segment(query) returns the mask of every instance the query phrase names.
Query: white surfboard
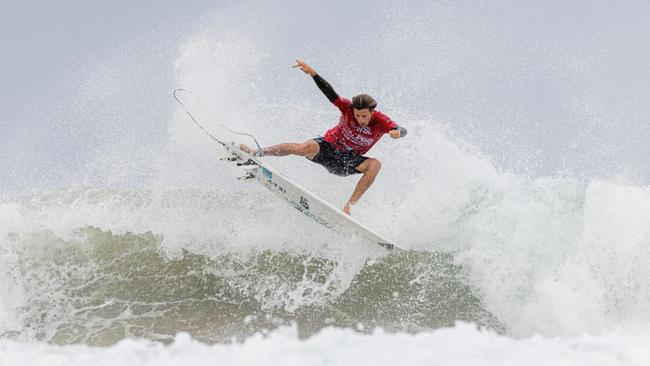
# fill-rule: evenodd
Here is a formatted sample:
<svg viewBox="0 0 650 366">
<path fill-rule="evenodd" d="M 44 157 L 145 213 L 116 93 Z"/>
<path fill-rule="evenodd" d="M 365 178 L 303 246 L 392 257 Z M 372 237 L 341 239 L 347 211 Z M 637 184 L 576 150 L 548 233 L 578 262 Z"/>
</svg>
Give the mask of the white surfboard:
<svg viewBox="0 0 650 366">
<path fill-rule="evenodd" d="M 257 158 L 243 151 L 232 143 L 222 145 L 237 158 L 240 164 L 247 164 L 251 167 L 248 171 L 249 178 L 254 178 L 267 189 L 279 196 L 292 206 L 321 225 L 340 233 L 356 235 L 361 238 L 382 246 L 390 250 L 396 249 L 403 250 L 392 242 L 367 227 L 349 215 L 291 180 L 267 165 Z"/>
<path fill-rule="evenodd" d="M 205 112 L 209 112 L 204 103 L 189 91 L 185 89 L 175 89 L 174 95 L 179 104 L 183 107 L 193 122 L 211 138 L 225 148 L 234 157 L 226 159 L 236 162 L 240 165 L 246 165 L 248 169 L 246 178 L 255 179 L 266 188 L 275 193 L 292 206 L 320 224 L 334 231 L 348 235 L 353 235 L 379 245 L 390 250 L 404 250 L 391 241 L 373 231 L 355 219 L 299 185 L 262 162 L 259 158 L 253 156 L 241 150 L 233 143 L 226 143 L 226 137 L 221 136 L 215 137 L 202 126 L 181 99 L 180 94 L 184 93 L 191 96 L 200 102 Z M 238 135 L 247 135 L 229 129 L 221 124 L 222 130 Z"/>
</svg>

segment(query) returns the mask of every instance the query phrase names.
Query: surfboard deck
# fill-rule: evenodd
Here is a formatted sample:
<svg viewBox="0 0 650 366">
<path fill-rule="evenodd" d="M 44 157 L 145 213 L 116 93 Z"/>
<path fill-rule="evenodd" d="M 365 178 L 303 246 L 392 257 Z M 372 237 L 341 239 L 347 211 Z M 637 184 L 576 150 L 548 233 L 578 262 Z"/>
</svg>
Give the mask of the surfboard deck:
<svg viewBox="0 0 650 366">
<path fill-rule="evenodd" d="M 224 143 L 226 150 L 234 156 L 239 165 L 248 165 L 247 178 L 254 178 L 263 186 L 280 197 L 296 209 L 320 224 L 334 231 L 346 234 L 352 234 L 381 246 L 389 250 L 404 250 L 391 241 L 378 234 L 357 220 L 301 186 L 267 165 L 258 158 L 243 151 L 233 143 Z"/>
</svg>

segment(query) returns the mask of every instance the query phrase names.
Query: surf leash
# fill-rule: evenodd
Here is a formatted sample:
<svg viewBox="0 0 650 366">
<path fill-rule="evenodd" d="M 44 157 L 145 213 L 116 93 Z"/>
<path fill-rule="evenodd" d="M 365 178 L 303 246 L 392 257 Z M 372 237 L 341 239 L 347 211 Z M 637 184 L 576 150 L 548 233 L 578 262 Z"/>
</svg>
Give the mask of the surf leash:
<svg viewBox="0 0 650 366">
<path fill-rule="evenodd" d="M 258 149 L 261 149 L 261 147 L 257 140 L 252 134 L 241 132 L 235 131 L 229 128 L 218 122 L 218 121 L 210 111 L 204 102 L 200 98 L 190 91 L 186 89 L 179 88 L 174 90 L 173 94 L 176 101 L 180 104 L 191 119 L 198 127 L 212 139 L 220 144 L 225 146 L 224 142 L 221 141 L 215 137 L 201 125 L 181 100 L 178 94 L 180 92 L 186 92 L 194 98 L 199 101 L 199 102 L 207 112 L 209 116 L 223 128 L 228 131 L 234 134 L 239 135 L 247 136 L 251 138 L 255 143 Z"/>
</svg>

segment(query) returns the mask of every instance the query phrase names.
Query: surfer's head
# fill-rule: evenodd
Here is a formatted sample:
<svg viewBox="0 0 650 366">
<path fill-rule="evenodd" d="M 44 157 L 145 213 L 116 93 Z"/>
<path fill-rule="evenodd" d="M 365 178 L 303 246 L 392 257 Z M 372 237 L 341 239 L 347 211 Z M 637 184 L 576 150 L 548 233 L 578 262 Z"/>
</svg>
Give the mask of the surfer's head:
<svg viewBox="0 0 650 366">
<path fill-rule="evenodd" d="M 358 124 L 365 128 L 369 124 L 372 118 L 372 113 L 377 105 L 377 103 L 374 98 L 369 95 L 365 94 L 361 94 L 352 98 L 352 104 L 354 108 L 354 116 Z"/>
</svg>

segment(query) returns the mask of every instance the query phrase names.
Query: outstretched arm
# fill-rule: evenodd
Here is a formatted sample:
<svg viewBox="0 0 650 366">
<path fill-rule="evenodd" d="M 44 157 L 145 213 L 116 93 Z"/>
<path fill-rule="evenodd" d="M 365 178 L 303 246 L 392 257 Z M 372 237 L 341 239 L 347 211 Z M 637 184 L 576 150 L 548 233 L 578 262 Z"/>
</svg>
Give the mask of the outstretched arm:
<svg viewBox="0 0 650 366">
<path fill-rule="evenodd" d="M 302 60 L 296 60 L 297 64 L 293 66 L 294 68 L 298 67 L 304 72 L 312 77 L 319 88 L 328 99 L 332 103 L 339 98 L 338 94 L 336 93 L 329 83 L 316 73 L 317 72 Z"/>
</svg>

